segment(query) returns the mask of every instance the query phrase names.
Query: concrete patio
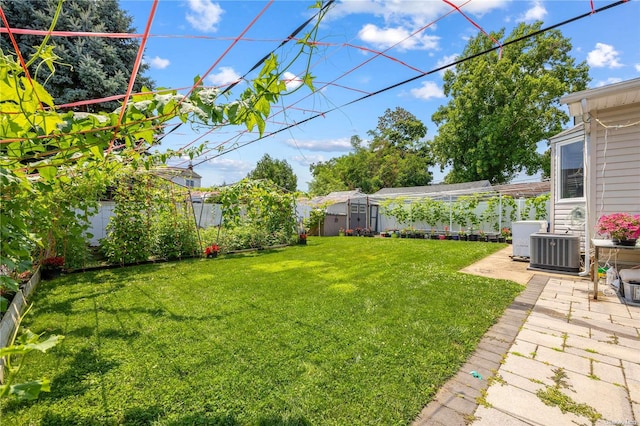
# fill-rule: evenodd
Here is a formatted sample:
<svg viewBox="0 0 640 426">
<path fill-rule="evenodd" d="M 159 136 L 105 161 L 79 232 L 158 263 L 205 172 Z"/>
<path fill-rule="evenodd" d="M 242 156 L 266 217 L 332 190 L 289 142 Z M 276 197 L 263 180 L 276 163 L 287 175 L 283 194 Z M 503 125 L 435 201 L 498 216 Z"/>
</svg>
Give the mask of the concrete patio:
<svg viewBox="0 0 640 426">
<path fill-rule="evenodd" d="M 640 425 L 640 306 L 627 304 L 612 291 L 601 285 L 598 300 L 593 299 L 592 283 L 585 278 L 527 271 L 528 264 L 511 260 L 509 247 L 467 268 L 462 272 L 507 279 L 526 284 L 526 288 L 507 309 L 499 321 L 486 333 L 475 352 L 457 374 L 443 386 L 432 402 L 424 408 L 414 425 L 602 425 Z"/>
</svg>

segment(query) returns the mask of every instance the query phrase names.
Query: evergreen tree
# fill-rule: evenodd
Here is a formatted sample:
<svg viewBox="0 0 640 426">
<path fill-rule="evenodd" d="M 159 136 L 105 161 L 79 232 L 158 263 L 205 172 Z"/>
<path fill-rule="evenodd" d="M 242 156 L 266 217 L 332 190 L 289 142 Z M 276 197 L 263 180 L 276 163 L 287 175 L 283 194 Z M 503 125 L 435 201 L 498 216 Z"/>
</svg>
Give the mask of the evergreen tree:
<svg viewBox="0 0 640 426">
<path fill-rule="evenodd" d="M 39 81 L 46 82 L 44 86 L 54 98 L 57 105 L 118 95 L 125 94 L 139 47 L 139 41 L 135 39 L 125 39 L 97 37 L 52 37 L 50 44 L 55 45 L 53 53 L 59 57 L 54 64 L 56 71 L 52 74 L 48 67 L 33 65 L 29 71 Z M 77 0 L 65 0 L 55 30 L 115 33 L 133 33 L 132 18 L 120 8 L 117 0 L 101 0 L 97 1 Z M 0 4 L 6 16 L 11 28 L 26 29 L 48 30 L 54 18 L 59 0 L 0 0 Z M 42 42 L 43 36 L 14 34 L 22 56 L 28 59 Z M 117 101 L 95 104 L 75 109 L 89 112 L 112 111 L 120 105 Z M 143 85 L 152 89 L 153 81 L 141 75 L 149 68 L 147 64 L 141 64 L 134 86 L 134 91 L 140 91 Z M 14 48 L 7 34 L 2 34 L 0 38 L 0 47 L 4 53 L 14 52 Z"/>
</svg>

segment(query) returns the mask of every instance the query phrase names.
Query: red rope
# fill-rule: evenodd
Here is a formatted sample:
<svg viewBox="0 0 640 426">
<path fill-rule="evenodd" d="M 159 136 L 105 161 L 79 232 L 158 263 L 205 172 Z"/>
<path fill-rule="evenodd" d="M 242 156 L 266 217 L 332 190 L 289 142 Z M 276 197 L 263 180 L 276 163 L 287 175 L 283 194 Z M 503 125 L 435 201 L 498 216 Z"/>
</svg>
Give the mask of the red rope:
<svg viewBox="0 0 640 426">
<path fill-rule="evenodd" d="M 113 148 L 114 143 L 125 113 L 129 97 L 130 97 L 133 90 L 133 86 L 141 63 L 144 52 L 144 47 L 145 47 L 159 0 L 154 0 L 146 26 L 144 34 L 142 38 L 127 89 L 118 120 L 114 133 L 114 135 L 107 150 L 106 155 L 110 153 Z"/>
<path fill-rule="evenodd" d="M 6 28 L 6 31 L 10 38 L 15 51 L 19 61 L 24 71 L 28 81 L 32 88 L 34 87 L 33 82 L 23 57 L 21 53 L 18 45 L 13 34 L 7 19 L 0 4 L 0 14 L 3 22 Z M 38 100 L 38 102 L 40 105 L 40 109 L 44 109 L 42 103 L 38 96 L 38 91 L 32 90 Z"/>
<path fill-rule="evenodd" d="M 457 11 L 484 34 L 490 38 L 493 42 L 499 46 L 500 46 L 499 53 L 499 58 L 501 58 L 502 54 L 502 44 L 492 36 L 489 34 L 481 27 L 466 15 L 459 7 L 452 3 L 448 0 L 441 0 L 444 2 L 449 5 Z"/>
<path fill-rule="evenodd" d="M 332 80 L 317 88 L 315 92 L 319 92 L 330 86 L 344 87 L 339 85 L 335 82 L 354 72 L 368 63 L 381 56 L 405 65 L 403 62 L 386 55 L 385 52 L 389 51 L 403 42 L 421 32 L 453 13 L 455 11 L 449 11 L 440 17 L 425 25 L 412 33 L 404 39 L 382 51 L 376 51 L 364 48 L 359 49 L 375 52 L 374 56 L 368 59 Z M 298 104 L 313 95 L 311 92 L 294 103 L 283 108 L 278 112 L 271 115 L 268 120 L 273 121 L 274 117 L 294 108 Z M 214 131 L 216 127 L 208 130 L 205 134 L 198 137 L 182 147 L 177 151 L 179 152 Z M 198 157 L 201 157 L 227 144 L 232 139 L 229 139 L 212 148 L 204 150 Z M 356 46 L 347 43 L 343 43 L 340 48 L 348 47 L 357 48 Z M 326 61 L 326 56 L 314 64 L 314 68 L 319 63 Z M 249 132 L 245 130 L 239 133 L 238 137 Z M 263 139 L 276 133 L 274 132 L 264 135 Z M 361 91 L 357 89 L 351 89 L 354 91 Z M 472 1 L 468 0 L 465 4 Z M 370 94 L 368 91 L 363 93 Z M 413 67 L 408 67 L 415 70 Z M 216 157 L 222 155 L 218 154 Z"/>
<path fill-rule="evenodd" d="M 183 101 L 194 91 L 196 87 L 200 85 L 206 76 L 211 73 L 211 72 L 227 54 L 242 38 L 242 36 L 248 32 L 249 30 L 274 2 L 274 0 L 270 0 L 268 4 L 261 10 L 259 14 L 254 17 L 247 27 L 241 32 L 239 36 L 235 38 L 233 42 L 228 46 L 222 54 L 196 82 L 189 92 L 183 97 L 182 101 L 177 104 L 176 109 L 180 104 Z M 188 143 L 178 150 L 179 153 L 186 148 L 191 145 L 204 136 L 203 135 Z"/>
<path fill-rule="evenodd" d="M 75 31 L 51 31 L 32 29 L 19 29 L 13 28 L 11 31 L 15 34 L 28 35 L 45 36 L 49 34 L 53 37 L 93 37 L 123 39 L 130 39 L 141 38 L 145 35 L 134 33 L 113 33 L 97 32 Z M 224 41 L 235 40 L 237 37 L 222 36 L 194 35 L 190 34 L 149 34 L 148 38 L 165 38 L 188 39 L 200 39 Z M 279 42 L 282 40 L 272 39 L 243 38 L 239 41 L 262 42 Z M 8 33 L 6 28 L 0 26 L 0 33 Z"/>
</svg>

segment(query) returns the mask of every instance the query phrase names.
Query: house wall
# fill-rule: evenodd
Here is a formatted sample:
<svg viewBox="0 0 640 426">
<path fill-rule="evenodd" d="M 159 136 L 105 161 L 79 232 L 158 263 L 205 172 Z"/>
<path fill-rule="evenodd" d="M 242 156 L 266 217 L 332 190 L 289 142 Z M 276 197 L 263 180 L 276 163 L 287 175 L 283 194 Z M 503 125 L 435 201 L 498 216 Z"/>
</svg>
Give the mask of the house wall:
<svg viewBox="0 0 640 426">
<path fill-rule="evenodd" d="M 589 228 L 594 230 L 599 216 L 619 212 L 625 212 L 633 214 L 640 214 L 640 124 L 628 125 L 640 122 L 640 104 L 635 104 L 592 112 L 591 117 L 591 146 L 593 150 L 591 177 L 591 199 L 589 203 Z M 611 254 L 616 263 L 640 264 L 640 252 L 628 250 L 620 250 Z M 604 253 L 600 258 L 604 258 L 608 255 Z"/>
<path fill-rule="evenodd" d="M 584 251 L 585 245 L 585 236 L 584 225 L 580 226 L 576 225 L 575 220 L 572 224 L 570 213 L 576 208 L 581 208 L 586 210 L 586 202 L 585 198 L 579 198 L 567 200 L 559 200 L 558 174 L 559 152 L 558 145 L 564 143 L 585 141 L 585 130 L 584 125 L 579 125 L 550 139 L 551 157 L 551 187 L 550 220 L 550 232 L 555 233 L 569 233 L 580 236 L 581 249 Z"/>
<path fill-rule="evenodd" d="M 594 226 L 600 215 L 618 212 L 626 212 L 634 214 L 640 214 L 640 125 L 624 127 L 614 127 L 640 122 L 640 104 L 633 105 L 599 111 L 592 113 L 591 128 L 591 140 L 595 155 L 593 155 L 593 167 L 591 171 L 593 196 L 589 205 L 590 211 L 594 213 L 590 219 L 590 225 Z M 602 124 L 610 127 L 605 129 Z"/>
<path fill-rule="evenodd" d="M 198 177 L 173 176 L 170 180 L 172 182 L 185 187 L 194 187 L 196 188 L 201 187 L 201 179 L 202 178 Z M 187 184 L 187 180 L 191 181 L 193 182 L 192 186 L 191 184 Z"/>
</svg>

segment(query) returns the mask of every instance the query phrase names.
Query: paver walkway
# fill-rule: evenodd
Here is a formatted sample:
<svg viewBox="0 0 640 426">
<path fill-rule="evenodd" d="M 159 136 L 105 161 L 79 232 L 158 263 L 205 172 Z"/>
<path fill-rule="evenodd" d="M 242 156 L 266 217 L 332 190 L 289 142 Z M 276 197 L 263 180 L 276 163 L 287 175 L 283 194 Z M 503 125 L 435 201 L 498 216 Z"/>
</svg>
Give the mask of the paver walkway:
<svg viewBox="0 0 640 426">
<path fill-rule="evenodd" d="M 570 276 L 546 275 L 536 273 L 498 322 L 486 333 L 474 354 L 455 376 L 442 388 L 431 403 L 424 408 L 414 425 L 559 425 L 640 425 L 640 306 L 628 305 L 611 291 L 600 295 L 593 301 L 591 284 L 588 280 Z M 482 381 L 470 373 L 478 372 Z M 496 256 L 505 255 L 501 250 Z"/>
</svg>

